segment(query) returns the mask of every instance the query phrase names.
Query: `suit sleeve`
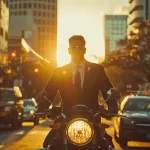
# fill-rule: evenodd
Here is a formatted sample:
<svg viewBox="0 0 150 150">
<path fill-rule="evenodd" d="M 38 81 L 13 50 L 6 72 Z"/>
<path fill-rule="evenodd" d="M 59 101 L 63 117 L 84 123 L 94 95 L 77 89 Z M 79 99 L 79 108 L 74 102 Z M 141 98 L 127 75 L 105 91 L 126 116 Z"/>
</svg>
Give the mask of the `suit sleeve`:
<svg viewBox="0 0 150 150">
<path fill-rule="evenodd" d="M 42 94 L 42 99 L 40 100 L 38 106 L 38 110 L 41 111 L 39 112 L 44 111 L 49 108 L 49 107 L 51 103 L 49 102 L 53 102 L 54 99 L 57 93 L 58 89 L 58 74 L 56 70 L 54 70 L 53 74 L 50 78 L 42 92 L 43 96 Z M 43 97 L 46 96 L 46 98 Z"/>
<path fill-rule="evenodd" d="M 113 88 L 113 86 L 111 82 L 110 81 L 110 80 L 106 74 L 106 73 L 103 66 L 102 65 L 100 74 L 101 80 L 100 86 L 101 84 L 100 89 L 104 99 L 104 101 L 107 97 L 107 93 L 109 89 Z"/>
</svg>

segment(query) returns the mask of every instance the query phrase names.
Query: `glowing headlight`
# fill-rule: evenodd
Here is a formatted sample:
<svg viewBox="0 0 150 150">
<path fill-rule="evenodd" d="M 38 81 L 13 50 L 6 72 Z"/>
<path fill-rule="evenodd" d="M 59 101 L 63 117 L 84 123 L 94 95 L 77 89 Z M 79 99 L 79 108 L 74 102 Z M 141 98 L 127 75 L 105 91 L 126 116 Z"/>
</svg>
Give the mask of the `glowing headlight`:
<svg viewBox="0 0 150 150">
<path fill-rule="evenodd" d="M 34 110 L 30 110 L 30 114 L 32 115 L 36 112 Z"/>
<path fill-rule="evenodd" d="M 69 141 L 75 145 L 82 146 L 80 145 L 85 145 L 91 141 L 93 137 L 94 134 L 94 130 L 91 124 L 85 119 L 74 119 L 76 120 L 72 120 L 68 125 L 66 130 L 66 134 Z"/>
<path fill-rule="evenodd" d="M 7 106 L 9 107 L 5 107 L 4 110 L 4 111 L 8 111 L 7 112 L 11 110 L 11 107 Z"/>
<path fill-rule="evenodd" d="M 134 124 L 136 122 L 133 120 L 129 119 L 125 119 L 122 121 L 126 124 Z"/>
</svg>

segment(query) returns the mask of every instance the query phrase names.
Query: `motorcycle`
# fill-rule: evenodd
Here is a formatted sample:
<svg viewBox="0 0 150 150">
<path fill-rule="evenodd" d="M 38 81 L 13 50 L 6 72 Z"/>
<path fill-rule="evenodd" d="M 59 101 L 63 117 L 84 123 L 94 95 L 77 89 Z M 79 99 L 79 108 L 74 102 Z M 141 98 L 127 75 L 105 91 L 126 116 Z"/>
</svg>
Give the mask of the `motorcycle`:
<svg viewBox="0 0 150 150">
<path fill-rule="evenodd" d="M 52 118 L 57 121 L 49 127 L 56 131 L 56 136 L 52 138 L 47 147 L 45 150 L 75 150 L 82 150 L 86 149 L 92 150 L 90 149 L 103 150 L 111 150 L 113 149 L 111 145 L 108 140 L 104 138 L 105 130 L 105 128 L 107 128 L 110 126 L 101 122 L 101 117 L 106 118 L 110 118 L 114 116 L 117 116 L 117 114 L 108 113 L 108 111 L 103 108 L 104 104 L 108 101 L 113 100 L 121 98 L 120 97 L 115 89 L 110 89 L 107 94 L 110 96 L 107 99 L 100 108 L 99 110 L 90 110 L 87 106 L 80 104 L 73 106 L 70 111 L 67 115 L 61 112 L 61 111 L 60 107 L 53 107 L 47 111 L 41 113 L 37 113 L 35 114 L 41 116 L 45 116 L 45 114 L 48 118 Z"/>
</svg>

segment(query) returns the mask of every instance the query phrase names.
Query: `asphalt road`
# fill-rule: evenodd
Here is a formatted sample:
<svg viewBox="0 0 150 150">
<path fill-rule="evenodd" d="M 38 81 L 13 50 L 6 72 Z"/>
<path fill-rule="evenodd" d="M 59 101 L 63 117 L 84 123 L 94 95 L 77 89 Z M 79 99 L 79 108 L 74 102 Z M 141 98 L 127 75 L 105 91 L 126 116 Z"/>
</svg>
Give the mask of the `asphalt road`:
<svg viewBox="0 0 150 150">
<path fill-rule="evenodd" d="M 23 127 L 17 130 L 10 130 L 12 129 L 8 126 L 0 126 L 0 150 L 37 150 L 37 149 L 42 147 L 42 143 L 43 141 L 50 129 L 48 126 L 49 125 L 49 121 L 40 121 L 40 124 L 36 126 L 33 125 L 33 123 L 23 123 Z M 113 139 L 113 141 L 116 149 L 121 150 L 149 150 L 150 148 L 150 143 L 132 142 L 128 142 L 129 147 L 125 149 L 122 149 L 117 142 Z M 107 122 L 110 126 L 111 127 L 107 129 L 107 132 L 113 137 L 113 125 L 111 121 L 103 120 L 103 122 Z"/>
</svg>

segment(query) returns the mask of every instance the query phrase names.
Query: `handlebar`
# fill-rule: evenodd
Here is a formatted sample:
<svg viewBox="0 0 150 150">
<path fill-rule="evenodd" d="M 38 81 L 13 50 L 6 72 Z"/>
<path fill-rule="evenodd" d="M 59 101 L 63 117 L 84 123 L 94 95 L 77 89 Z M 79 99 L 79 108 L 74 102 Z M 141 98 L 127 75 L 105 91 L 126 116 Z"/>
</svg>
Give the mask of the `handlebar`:
<svg viewBox="0 0 150 150">
<path fill-rule="evenodd" d="M 47 112 L 38 112 L 34 114 L 37 116 L 41 116 L 39 117 L 48 116 L 50 117 L 51 116 L 52 118 L 52 113 L 49 111 L 45 111 Z"/>
</svg>

